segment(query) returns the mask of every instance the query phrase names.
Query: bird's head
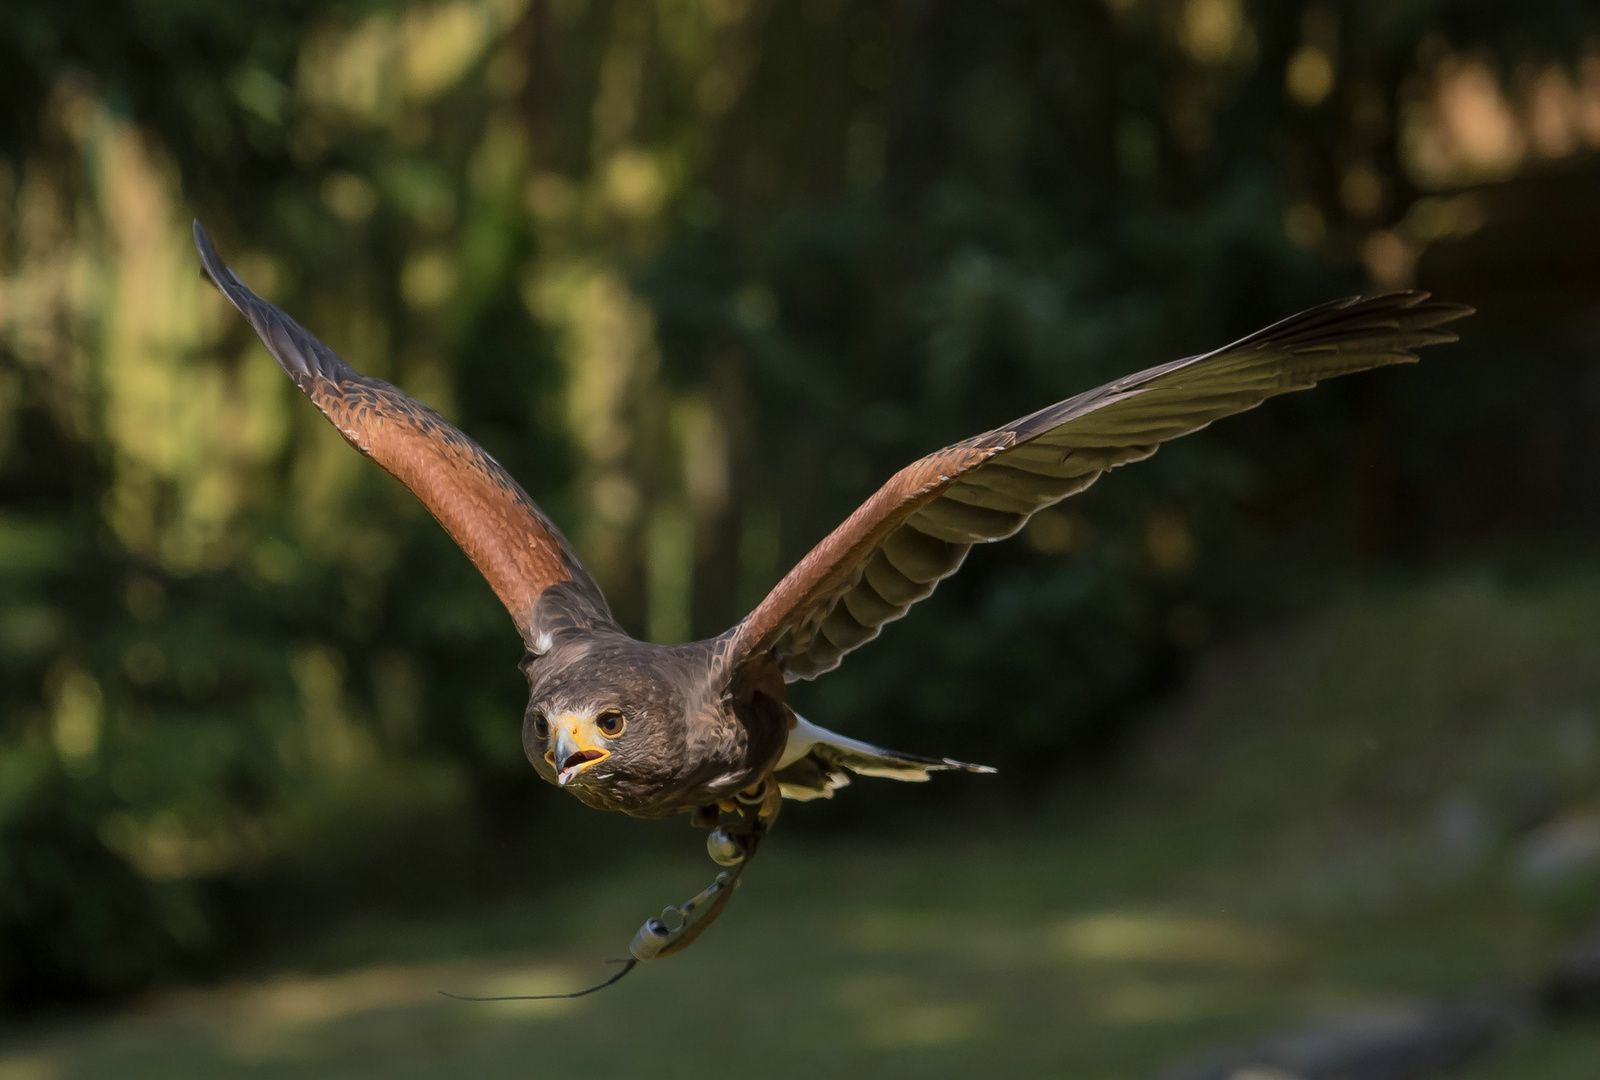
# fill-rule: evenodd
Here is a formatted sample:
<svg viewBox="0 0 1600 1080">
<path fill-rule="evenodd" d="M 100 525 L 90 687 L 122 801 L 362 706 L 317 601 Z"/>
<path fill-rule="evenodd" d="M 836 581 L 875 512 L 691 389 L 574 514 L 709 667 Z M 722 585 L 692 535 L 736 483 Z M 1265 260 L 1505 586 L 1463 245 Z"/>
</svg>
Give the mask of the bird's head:
<svg viewBox="0 0 1600 1080">
<path fill-rule="evenodd" d="M 531 694 L 524 719 L 523 742 L 526 755 L 542 778 L 570 791 L 588 805 L 638 812 L 675 789 L 694 764 L 686 739 L 687 714 L 698 707 L 698 680 L 679 657 L 634 641 L 598 641 L 590 639 L 557 647 L 526 662 Z"/>
</svg>

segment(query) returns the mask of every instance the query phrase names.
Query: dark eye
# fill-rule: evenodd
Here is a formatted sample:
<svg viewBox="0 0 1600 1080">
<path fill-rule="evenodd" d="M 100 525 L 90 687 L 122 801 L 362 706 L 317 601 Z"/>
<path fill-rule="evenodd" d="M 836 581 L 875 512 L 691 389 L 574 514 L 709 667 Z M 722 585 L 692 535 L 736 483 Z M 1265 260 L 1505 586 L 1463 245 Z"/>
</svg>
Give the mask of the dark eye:
<svg viewBox="0 0 1600 1080">
<path fill-rule="evenodd" d="M 619 710 L 612 709 L 602 712 L 596 719 L 596 727 L 602 735 L 608 738 L 615 738 L 621 734 L 625 727 L 625 718 Z"/>
<path fill-rule="evenodd" d="M 537 712 L 533 714 L 533 725 L 536 736 L 542 741 L 548 738 L 550 731 L 549 723 L 544 714 Z"/>
</svg>

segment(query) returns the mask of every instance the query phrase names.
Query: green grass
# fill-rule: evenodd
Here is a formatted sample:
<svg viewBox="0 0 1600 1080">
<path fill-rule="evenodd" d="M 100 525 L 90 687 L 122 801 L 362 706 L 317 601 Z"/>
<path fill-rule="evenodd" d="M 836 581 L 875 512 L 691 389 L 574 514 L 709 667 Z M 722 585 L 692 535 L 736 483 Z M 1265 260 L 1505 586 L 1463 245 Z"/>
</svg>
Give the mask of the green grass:
<svg viewBox="0 0 1600 1080">
<path fill-rule="evenodd" d="M 1012 1076 L 1135 1077 L 1212 1046 L 1339 1011 L 1535 977 L 1600 910 L 1600 877 L 1588 869 L 1530 886 L 1515 871 L 1528 831 L 1600 806 L 1600 579 L 1577 577 L 1515 588 L 1464 580 L 1355 597 L 1308 623 L 1214 651 L 1179 698 L 1156 712 L 1119 765 L 1064 787 L 1053 804 L 1037 812 L 943 821 L 910 837 L 878 831 L 831 840 L 777 829 L 723 920 L 686 954 L 642 967 L 617 987 L 581 1001 L 477 1004 L 448 1001 L 435 992 L 540 994 L 596 981 L 652 907 L 688 897 L 715 869 L 692 851 L 699 834 L 655 827 L 673 853 L 621 858 L 593 876 L 511 904 L 428 921 L 368 920 L 283 957 L 273 968 L 217 986 L 158 995 L 115 1014 L 13 1032 L 0 1056 L 0 1080 L 221 1077 L 702 1077 L 707 1075 L 929 1077 Z M 1468 1080 L 1589 1080 L 1600 1057 L 1600 1025 L 1575 1024 L 1531 1035 L 1478 1062 Z"/>
</svg>

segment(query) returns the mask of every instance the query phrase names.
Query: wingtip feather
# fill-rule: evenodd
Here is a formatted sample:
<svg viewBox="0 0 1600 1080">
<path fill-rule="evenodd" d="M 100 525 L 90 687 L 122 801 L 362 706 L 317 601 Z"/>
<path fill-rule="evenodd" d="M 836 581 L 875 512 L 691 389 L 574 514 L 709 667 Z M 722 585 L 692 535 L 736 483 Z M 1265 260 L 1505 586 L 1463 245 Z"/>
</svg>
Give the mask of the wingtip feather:
<svg viewBox="0 0 1600 1080">
<path fill-rule="evenodd" d="M 249 319 L 249 303 L 259 299 L 237 276 L 217 253 L 208 232 L 197 217 L 193 223 L 193 232 L 196 245 L 204 270 L 215 286 Z"/>
<path fill-rule="evenodd" d="M 338 359 L 328 352 L 328 360 L 319 360 L 315 352 L 327 349 L 284 312 L 259 297 L 245 285 L 217 253 L 209 234 L 199 220 L 195 219 L 192 225 L 195 243 L 206 273 L 213 283 L 256 330 L 263 342 L 288 374 L 307 393 L 311 393 L 307 379 L 328 373 L 329 362 L 338 367 Z"/>
<path fill-rule="evenodd" d="M 222 275 L 238 283 L 231 272 L 216 253 L 213 242 L 200 220 L 196 218 L 193 222 L 193 234 L 197 250 L 200 256 L 202 265 L 208 276 L 217 287 L 226 293 L 228 289 Z"/>
</svg>

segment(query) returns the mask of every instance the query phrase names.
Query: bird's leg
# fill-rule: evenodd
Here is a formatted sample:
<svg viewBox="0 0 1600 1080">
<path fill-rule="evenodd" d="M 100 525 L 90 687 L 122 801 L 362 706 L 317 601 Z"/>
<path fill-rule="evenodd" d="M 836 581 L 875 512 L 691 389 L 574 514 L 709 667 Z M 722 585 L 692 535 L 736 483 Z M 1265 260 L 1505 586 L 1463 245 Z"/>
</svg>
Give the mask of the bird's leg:
<svg viewBox="0 0 1600 1080">
<path fill-rule="evenodd" d="M 737 800 L 744 806 L 752 806 L 756 808 L 763 832 L 774 821 L 782 805 L 782 795 L 779 785 L 769 777 L 740 793 Z"/>
<path fill-rule="evenodd" d="M 713 861 L 725 866 L 739 865 L 753 855 L 760 840 L 777 816 L 782 800 L 780 787 L 768 777 L 740 792 L 734 799 L 724 801 L 720 806 L 724 812 L 735 816 L 735 820 L 727 825 L 718 824 L 707 837 L 707 851 Z"/>
</svg>

